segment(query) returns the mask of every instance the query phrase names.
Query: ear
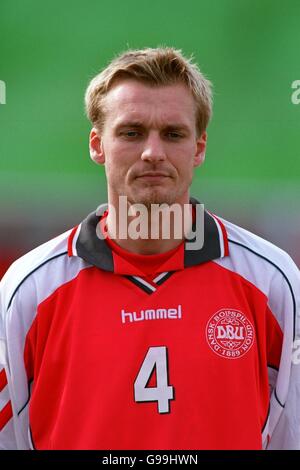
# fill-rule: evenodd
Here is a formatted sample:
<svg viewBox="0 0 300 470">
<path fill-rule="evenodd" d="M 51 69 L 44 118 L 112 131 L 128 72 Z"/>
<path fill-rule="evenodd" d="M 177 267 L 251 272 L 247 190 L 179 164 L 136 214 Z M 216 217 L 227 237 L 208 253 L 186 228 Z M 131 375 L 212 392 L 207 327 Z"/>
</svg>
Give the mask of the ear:
<svg viewBox="0 0 300 470">
<path fill-rule="evenodd" d="M 201 166 L 205 159 L 206 146 L 207 140 L 207 134 L 205 130 L 198 139 L 197 137 L 196 146 L 196 152 L 194 156 L 194 167 L 196 167 Z"/>
<path fill-rule="evenodd" d="M 93 161 L 98 164 L 104 164 L 105 162 L 105 156 L 103 147 L 103 143 L 101 137 L 99 136 L 99 132 L 96 128 L 92 128 L 89 138 L 89 146 L 90 156 Z"/>
</svg>

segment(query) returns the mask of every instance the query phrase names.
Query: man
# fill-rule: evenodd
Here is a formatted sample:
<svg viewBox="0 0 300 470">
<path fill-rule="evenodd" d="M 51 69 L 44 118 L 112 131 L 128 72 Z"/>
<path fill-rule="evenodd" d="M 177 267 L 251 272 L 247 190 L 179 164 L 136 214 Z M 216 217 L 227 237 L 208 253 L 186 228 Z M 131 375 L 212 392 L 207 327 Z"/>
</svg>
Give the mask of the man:
<svg viewBox="0 0 300 470">
<path fill-rule="evenodd" d="M 299 398 L 300 376 L 294 340 L 299 336 L 300 279 L 298 269 L 288 255 L 268 242 L 206 211 L 198 210 L 201 205 L 190 197 L 189 190 L 194 170 L 205 160 L 206 130 L 211 114 L 211 86 L 196 66 L 174 49 L 161 48 L 125 52 L 91 81 L 86 94 L 87 114 L 93 126 L 90 136 L 90 155 L 95 162 L 105 166 L 108 192 L 108 205 L 101 206 L 76 227 L 37 248 L 14 263 L 2 280 L 1 345 L 1 444 L 2 448 L 78 449 L 300 449 L 300 421 L 296 403 Z M 170 232 L 164 236 L 166 225 Z"/>
</svg>

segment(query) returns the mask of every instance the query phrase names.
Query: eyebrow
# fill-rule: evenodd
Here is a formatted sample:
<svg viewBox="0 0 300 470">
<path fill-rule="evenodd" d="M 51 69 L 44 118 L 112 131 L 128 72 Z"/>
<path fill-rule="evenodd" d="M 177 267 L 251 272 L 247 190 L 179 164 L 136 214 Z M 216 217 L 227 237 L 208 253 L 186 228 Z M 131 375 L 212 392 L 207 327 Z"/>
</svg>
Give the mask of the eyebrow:
<svg viewBox="0 0 300 470">
<path fill-rule="evenodd" d="M 118 130 L 124 128 L 145 128 L 146 126 L 140 121 L 125 121 L 117 125 L 116 130 Z M 186 125 L 182 123 L 171 123 L 173 124 L 168 124 L 162 128 L 165 130 L 182 130 L 188 132 L 190 131 L 189 127 Z"/>
<path fill-rule="evenodd" d="M 130 127 L 141 128 L 145 126 L 139 121 L 126 121 L 118 124 L 116 128 L 117 129 L 125 127 Z"/>
<path fill-rule="evenodd" d="M 174 123 L 176 124 L 171 124 L 166 126 L 165 129 L 168 130 L 182 130 L 188 132 L 190 131 L 189 127 L 186 125 L 182 123 Z"/>
</svg>

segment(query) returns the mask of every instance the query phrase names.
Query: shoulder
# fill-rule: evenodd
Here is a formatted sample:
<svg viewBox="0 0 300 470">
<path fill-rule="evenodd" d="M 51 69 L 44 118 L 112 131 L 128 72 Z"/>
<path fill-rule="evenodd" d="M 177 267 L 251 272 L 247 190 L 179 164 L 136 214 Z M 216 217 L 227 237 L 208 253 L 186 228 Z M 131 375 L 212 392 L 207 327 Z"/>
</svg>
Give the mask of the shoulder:
<svg viewBox="0 0 300 470">
<path fill-rule="evenodd" d="M 229 257 L 237 263 L 240 258 L 240 265 L 246 260 L 254 268 L 279 271 L 288 276 L 295 277 L 299 277 L 299 270 L 289 254 L 277 246 L 261 237 L 239 226 L 219 217 L 226 230 L 227 234 L 229 249 Z"/>
<path fill-rule="evenodd" d="M 68 242 L 72 229 L 67 231 L 35 248 L 18 259 L 13 263 L 3 277 L 0 283 L 2 309 L 7 311 L 17 295 L 22 291 L 23 301 L 27 296 L 29 300 L 35 298 L 38 303 L 49 295 L 59 286 L 76 276 L 80 269 L 84 268 L 84 261 L 79 258 L 70 258 L 68 255 Z"/>
<path fill-rule="evenodd" d="M 287 322 L 283 319 L 290 318 L 292 327 L 294 337 L 296 333 L 296 328 L 300 327 L 299 322 L 296 322 L 298 315 L 300 303 L 300 274 L 298 268 L 288 253 L 266 240 L 245 229 L 223 219 L 219 218 L 226 230 L 228 242 L 228 251 L 229 255 L 216 261 L 222 267 L 234 273 L 247 281 L 258 290 L 265 295 L 268 305 L 282 327 Z"/>
<path fill-rule="evenodd" d="M 300 309 L 300 274 L 298 268 L 288 253 L 266 240 L 245 229 L 223 219 L 219 218 L 225 227 L 228 240 L 228 249 L 229 255 L 221 259 L 215 260 L 218 264 L 227 270 L 231 271 L 234 275 L 245 280 L 253 286 L 255 292 L 260 292 L 265 296 L 268 306 L 282 328 L 290 332 L 291 337 L 294 337 L 300 333 L 299 311 Z"/>
</svg>

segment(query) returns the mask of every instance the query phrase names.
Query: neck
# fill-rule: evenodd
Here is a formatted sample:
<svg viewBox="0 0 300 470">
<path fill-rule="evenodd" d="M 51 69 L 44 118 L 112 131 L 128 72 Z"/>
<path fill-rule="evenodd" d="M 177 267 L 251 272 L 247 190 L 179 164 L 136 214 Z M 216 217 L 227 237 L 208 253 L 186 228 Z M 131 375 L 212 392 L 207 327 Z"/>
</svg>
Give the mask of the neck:
<svg viewBox="0 0 300 470">
<path fill-rule="evenodd" d="M 120 197 L 117 205 L 109 204 L 109 210 L 106 223 L 109 236 L 120 246 L 124 249 L 133 253 L 150 255 L 151 254 L 157 254 L 172 250 L 181 244 L 192 225 L 192 213 L 188 196 L 184 202 L 178 202 L 171 205 L 166 204 L 162 207 L 159 205 L 154 205 L 150 208 L 140 205 L 130 205 Z"/>
</svg>

